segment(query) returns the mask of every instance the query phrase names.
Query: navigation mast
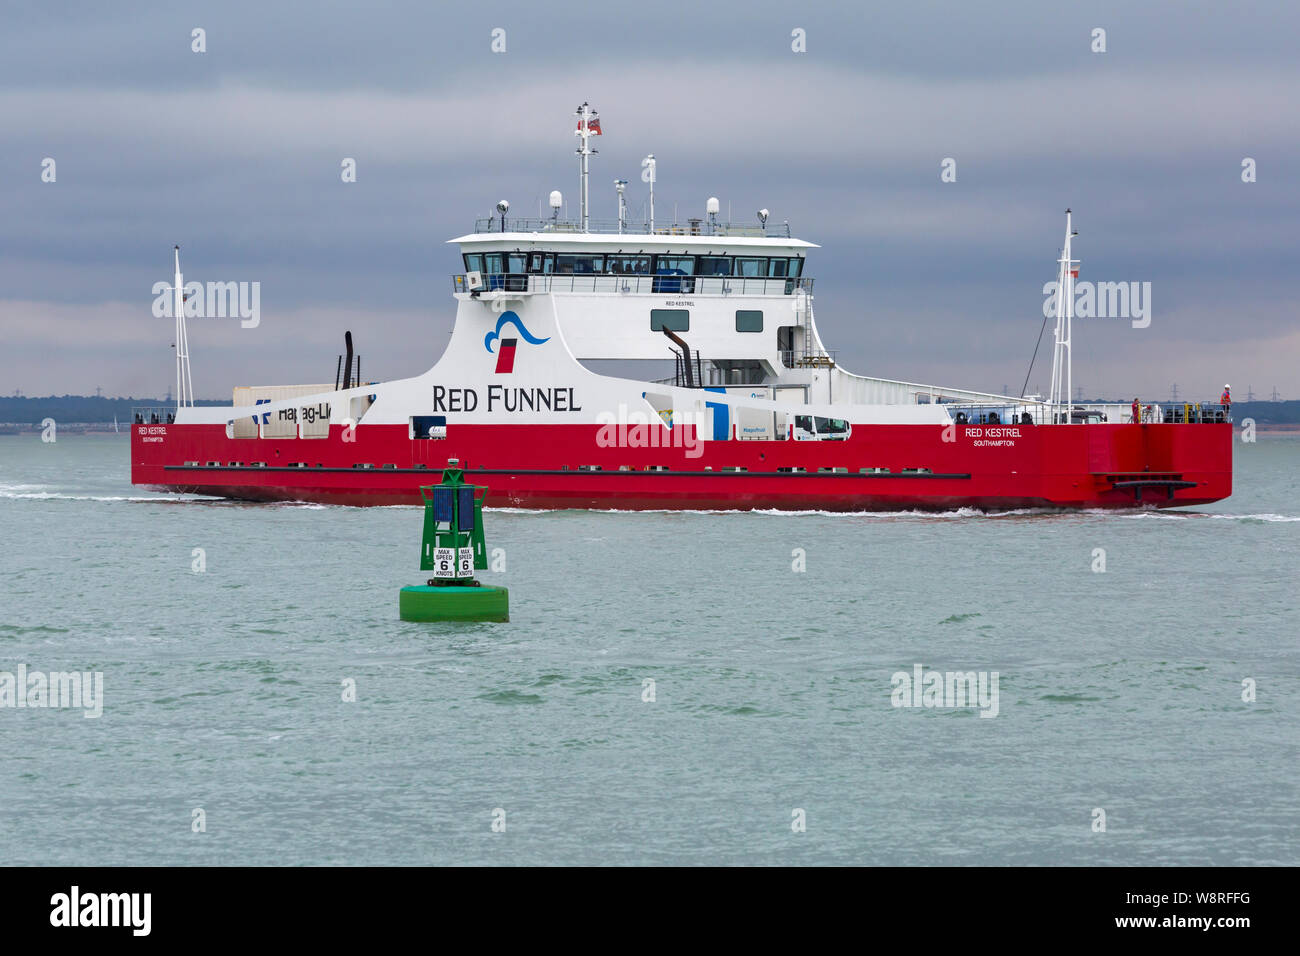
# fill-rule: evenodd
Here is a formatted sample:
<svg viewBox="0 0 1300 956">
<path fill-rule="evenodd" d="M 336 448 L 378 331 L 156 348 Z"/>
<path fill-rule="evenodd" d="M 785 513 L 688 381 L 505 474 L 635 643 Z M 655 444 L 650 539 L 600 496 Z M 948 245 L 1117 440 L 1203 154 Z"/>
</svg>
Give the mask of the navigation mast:
<svg viewBox="0 0 1300 956">
<path fill-rule="evenodd" d="M 618 194 L 618 230 L 620 235 L 624 232 L 626 221 L 626 205 L 625 190 L 628 183 L 623 179 L 616 179 L 614 183 Z"/>
<path fill-rule="evenodd" d="M 578 126 L 575 135 L 581 136 L 581 145 L 576 151 L 580 159 L 580 211 L 582 232 L 586 234 L 589 230 L 589 215 L 588 168 L 589 156 L 598 151 L 590 149 L 589 138 L 593 135 L 600 135 L 598 112 L 589 108 L 589 103 L 585 102 L 575 111 L 579 118 Z M 591 125 L 594 120 L 594 130 Z"/>
<path fill-rule="evenodd" d="M 1072 328 L 1074 293 L 1074 281 L 1078 274 L 1078 260 L 1071 259 L 1072 239 L 1078 233 L 1072 230 L 1072 210 L 1066 209 L 1066 233 L 1061 257 L 1058 261 L 1060 266 L 1058 281 L 1054 353 L 1051 390 L 1049 396 L 1049 402 L 1053 412 L 1052 422 L 1071 423 L 1070 404 L 1072 393 Z M 1058 418 L 1056 413 L 1063 404 L 1065 408 L 1064 418 Z"/>
<path fill-rule="evenodd" d="M 179 244 L 174 249 L 174 280 L 172 289 L 175 320 L 176 376 L 176 403 L 178 409 L 184 406 L 193 406 L 194 398 L 189 359 L 185 309 L 184 283 L 179 263 Z"/>
<path fill-rule="evenodd" d="M 654 234 L 654 191 L 656 164 L 654 154 L 650 154 L 642 160 L 642 181 L 649 183 L 649 233 Z"/>
</svg>

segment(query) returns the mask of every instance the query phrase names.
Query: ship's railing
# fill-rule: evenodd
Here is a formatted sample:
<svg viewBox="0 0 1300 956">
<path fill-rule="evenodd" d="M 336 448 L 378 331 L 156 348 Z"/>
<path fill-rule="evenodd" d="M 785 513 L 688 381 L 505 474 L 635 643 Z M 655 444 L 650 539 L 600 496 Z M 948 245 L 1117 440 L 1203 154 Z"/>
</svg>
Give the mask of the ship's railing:
<svg viewBox="0 0 1300 956">
<path fill-rule="evenodd" d="M 958 423 L 974 425 L 991 424 L 1089 424 L 1108 423 L 1131 424 L 1133 420 L 1131 404 L 1113 403 L 1076 403 L 1070 406 L 1036 402 L 1019 402 L 1009 398 L 1005 403 L 943 403 Z M 1231 413 L 1220 405 L 1207 403 L 1141 403 L 1138 421 L 1147 424 L 1203 424 L 1232 422 Z"/>
<path fill-rule="evenodd" d="M 781 350 L 779 354 L 782 364 L 788 368 L 827 368 L 836 366 L 838 350 L 824 350 L 813 352 L 809 352 L 797 350 Z"/>
<path fill-rule="evenodd" d="M 691 358 L 693 373 L 693 388 L 719 388 L 749 386 L 761 386 L 764 382 L 764 375 L 761 367 L 757 365 L 751 369 L 720 368 L 715 360 L 711 360 L 692 352 Z M 685 378 L 682 358 L 679 351 L 670 347 L 674 357 L 674 376 L 649 380 L 654 384 L 681 387 L 688 387 Z"/>
<path fill-rule="evenodd" d="M 176 410 L 174 406 L 159 407 L 154 405 L 146 407 L 132 407 L 132 424 L 173 424 Z"/>
<path fill-rule="evenodd" d="M 1218 403 L 1203 402 L 1201 403 L 1156 403 L 1152 405 L 1143 405 L 1143 421 L 1158 421 L 1162 423 L 1196 424 L 1233 422 L 1231 410 Z M 1148 416 L 1147 409 L 1158 409 L 1158 418 L 1154 413 Z M 1124 406 L 1128 413 L 1131 420 L 1131 406 Z"/>
<path fill-rule="evenodd" d="M 674 356 L 675 369 L 671 384 L 678 387 L 705 388 L 704 361 L 698 352 L 684 355 L 680 350 L 669 348 Z"/>
<path fill-rule="evenodd" d="M 712 223 L 706 219 L 692 218 L 683 223 L 669 223 L 657 222 L 652 230 L 646 222 L 623 221 L 621 228 L 618 220 L 589 219 L 586 234 L 619 234 L 636 235 L 750 237 L 791 238 L 789 222 L 764 226 L 754 223 Z M 474 225 L 474 234 L 510 232 L 519 233 L 551 233 L 584 234 L 581 222 L 572 220 L 508 217 L 477 218 Z"/>
<path fill-rule="evenodd" d="M 1022 403 L 1011 400 L 1005 403 L 939 403 L 948 410 L 957 424 L 976 425 L 1042 424 L 1051 420 L 1045 406 Z"/>
<path fill-rule="evenodd" d="M 615 294 L 776 296 L 793 294 L 797 291 L 812 293 L 814 281 L 812 277 L 787 278 L 769 277 L 587 274 L 583 275 L 491 274 L 483 276 L 482 291 L 528 292 L 533 293 L 604 293 Z M 470 292 L 464 273 L 451 276 L 454 293 Z"/>
</svg>

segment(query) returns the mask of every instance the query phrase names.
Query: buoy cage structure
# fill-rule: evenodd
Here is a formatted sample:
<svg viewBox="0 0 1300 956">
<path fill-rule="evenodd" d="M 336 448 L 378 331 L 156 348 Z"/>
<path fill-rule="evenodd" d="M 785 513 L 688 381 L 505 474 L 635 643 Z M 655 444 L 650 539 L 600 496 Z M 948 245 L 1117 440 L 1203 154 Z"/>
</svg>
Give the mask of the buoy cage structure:
<svg viewBox="0 0 1300 956">
<path fill-rule="evenodd" d="M 456 459 L 450 459 L 439 484 L 420 488 L 425 507 L 420 569 L 434 573 L 426 585 L 402 587 L 399 597 L 399 616 L 404 621 L 505 622 L 509 620 L 508 590 L 502 587 L 483 585 L 474 578 L 474 571 L 488 569 L 482 513 L 483 502 L 488 488 L 465 483 Z"/>
</svg>

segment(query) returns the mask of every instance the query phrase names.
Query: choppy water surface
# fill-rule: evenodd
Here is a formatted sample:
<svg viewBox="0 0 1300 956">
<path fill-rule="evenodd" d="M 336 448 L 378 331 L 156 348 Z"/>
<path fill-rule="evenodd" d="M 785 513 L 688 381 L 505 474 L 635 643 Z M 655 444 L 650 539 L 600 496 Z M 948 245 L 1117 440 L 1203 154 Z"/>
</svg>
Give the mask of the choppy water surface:
<svg viewBox="0 0 1300 956">
<path fill-rule="evenodd" d="M 241 504 L 158 496 L 131 488 L 125 437 L 0 437 L 0 671 L 102 671 L 103 716 L 91 720 L 72 710 L 0 708 L 0 861 L 31 864 L 802 863 L 1135 864 L 1300 862 L 1297 743 L 1300 712 L 1300 437 L 1265 435 L 1237 449 L 1236 496 L 1193 512 L 845 515 L 753 513 L 488 512 L 488 548 L 505 548 L 506 572 L 479 575 L 511 588 L 512 622 L 501 625 L 411 625 L 397 620 L 397 589 L 419 581 L 420 509 Z M 999 715 L 982 720 L 972 708 L 894 708 L 890 675 L 919 665 L 944 671 L 999 672 Z M 1093 808 L 1106 810 L 1106 833 L 1093 832 Z M 505 810 L 506 832 L 492 832 L 494 808 Z M 206 812 L 206 832 L 192 832 L 195 807 Z M 1242 701 L 1244 679 L 1256 681 L 1257 700 Z M 807 832 L 792 831 L 794 810 L 805 811 Z M 1105 549 L 1106 573 L 1092 572 L 1097 548 Z M 346 679 L 355 680 L 357 702 L 343 702 Z M 194 574 L 195 548 L 203 549 L 206 571 Z M 791 570 L 802 548 L 807 571 Z"/>
</svg>

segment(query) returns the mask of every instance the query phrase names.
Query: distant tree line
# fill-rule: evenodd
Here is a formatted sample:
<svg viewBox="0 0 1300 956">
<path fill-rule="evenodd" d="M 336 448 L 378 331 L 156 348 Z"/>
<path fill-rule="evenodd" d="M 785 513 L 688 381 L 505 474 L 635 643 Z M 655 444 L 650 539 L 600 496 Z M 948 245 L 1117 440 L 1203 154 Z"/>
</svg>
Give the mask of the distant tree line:
<svg viewBox="0 0 1300 956">
<path fill-rule="evenodd" d="M 40 397 L 0 397 L 0 423 L 37 425 L 47 417 L 59 422 L 92 423 L 112 423 L 115 415 L 119 424 L 126 425 L 132 421 L 132 410 L 137 407 L 165 407 L 175 405 L 162 398 L 115 398 L 73 395 Z M 195 401 L 195 405 L 218 405 L 229 403 L 211 399 Z"/>
<path fill-rule="evenodd" d="M 1251 418 L 1260 424 L 1300 424 L 1300 399 L 1276 402 L 1268 401 L 1234 402 L 1232 406 L 1233 417 L 1238 423 L 1244 418 Z"/>
</svg>

